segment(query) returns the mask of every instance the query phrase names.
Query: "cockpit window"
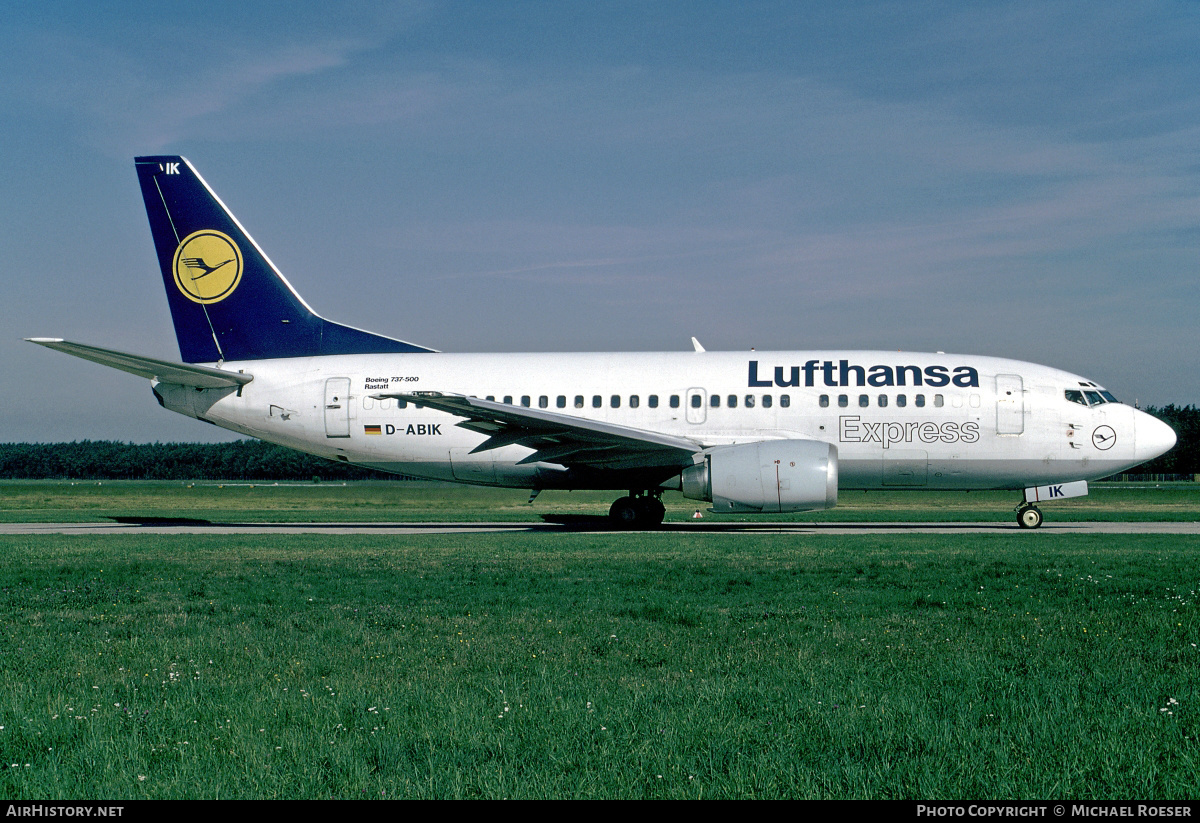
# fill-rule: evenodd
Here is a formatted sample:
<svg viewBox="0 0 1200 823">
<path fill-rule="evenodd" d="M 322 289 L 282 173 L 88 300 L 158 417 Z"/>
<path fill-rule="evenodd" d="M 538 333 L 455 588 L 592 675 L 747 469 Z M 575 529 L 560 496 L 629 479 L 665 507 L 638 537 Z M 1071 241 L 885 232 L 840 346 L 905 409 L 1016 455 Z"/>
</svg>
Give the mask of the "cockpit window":
<svg viewBox="0 0 1200 823">
<path fill-rule="evenodd" d="M 1118 403 L 1119 401 L 1109 392 L 1105 390 L 1087 390 L 1065 389 L 1064 394 L 1066 400 L 1086 406 L 1094 406 L 1109 403 Z"/>
</svg>

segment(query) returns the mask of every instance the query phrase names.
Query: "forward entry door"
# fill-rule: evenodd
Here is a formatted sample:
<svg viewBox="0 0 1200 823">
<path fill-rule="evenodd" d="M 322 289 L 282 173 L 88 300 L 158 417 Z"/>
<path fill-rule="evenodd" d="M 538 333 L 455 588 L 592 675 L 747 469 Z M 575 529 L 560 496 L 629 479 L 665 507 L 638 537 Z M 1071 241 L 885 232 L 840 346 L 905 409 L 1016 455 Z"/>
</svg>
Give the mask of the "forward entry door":
<svg viewBox="0 0 1200 823">
<path fill-rule="evenodd" d="M 1007 375 L 1002 374 L 996 376 L 997 416 L 997 426 L 996 430 L 998 434 L 1022 434 L 1024 429 L 1023 381 L 1019 375 Z"/>
</svg>

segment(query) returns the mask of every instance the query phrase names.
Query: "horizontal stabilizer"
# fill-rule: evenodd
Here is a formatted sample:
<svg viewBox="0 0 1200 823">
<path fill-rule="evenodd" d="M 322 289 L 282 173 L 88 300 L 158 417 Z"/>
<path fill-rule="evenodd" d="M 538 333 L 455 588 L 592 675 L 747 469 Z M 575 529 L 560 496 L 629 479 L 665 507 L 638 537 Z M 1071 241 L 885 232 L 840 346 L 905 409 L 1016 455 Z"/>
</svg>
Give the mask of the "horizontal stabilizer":
<svg viewBox="0 0 1200 823">
<path fill-rule="evenodd" d="M 25 338 L 30 342 L 149 379 L 203 389 L 234 387 L 245 385 L 253 379 L 252 375 L 240 372 L 234 372 L 208 367 L 171 362 L 67 341 L 57 338 Z"/>
</svg>

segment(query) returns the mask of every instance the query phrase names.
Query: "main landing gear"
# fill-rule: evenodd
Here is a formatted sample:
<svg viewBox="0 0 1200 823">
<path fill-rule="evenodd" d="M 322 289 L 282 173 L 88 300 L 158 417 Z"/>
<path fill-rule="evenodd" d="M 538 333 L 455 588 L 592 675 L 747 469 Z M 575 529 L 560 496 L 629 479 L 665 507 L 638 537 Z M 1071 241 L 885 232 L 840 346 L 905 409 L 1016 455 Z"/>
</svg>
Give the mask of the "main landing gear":
<svg viewBox="0 0 1200 823">
<path fill-rule="evenodd" d="M 1028 503 L 1023 503 L 1017 509 L 1017 522 L 1020 528 L 1025 529 L 1036 529 L 1043 523 L 1043 516 L 1039 509 L 1035 505 Z"/>
<path fill-rule="evenodd" d="M 661 492 L 646 491 L 642 492 L 631 491 L 629 496 L 623 497 L 614 502 L 610 508 L 609 516 L 614 525 L 620 528 L 633 529 L 656 527 L 662 523 L 665 515 L 665 507 L 660 500 Z"/>
</svg>

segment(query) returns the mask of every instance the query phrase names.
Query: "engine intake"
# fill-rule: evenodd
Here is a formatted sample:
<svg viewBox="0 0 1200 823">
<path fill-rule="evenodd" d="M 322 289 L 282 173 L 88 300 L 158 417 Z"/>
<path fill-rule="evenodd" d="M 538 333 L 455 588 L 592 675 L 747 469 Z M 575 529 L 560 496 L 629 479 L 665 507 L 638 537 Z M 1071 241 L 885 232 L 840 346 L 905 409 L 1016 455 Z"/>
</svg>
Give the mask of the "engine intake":
<svg viewBox="0 0 1200 823">
<path fill-rule="evenodd" d="M 762 441 L 751 443 L 716 447 L 704 453 L 704 461 L 686 469 L 679 476 L 684 497 L 712 502 L 714 513 L 779 513 L 827 509 L 836 505 L 838 486 L 837 447 L 831 444 L 813 440 L 791 439 Z"/>
</svg>

